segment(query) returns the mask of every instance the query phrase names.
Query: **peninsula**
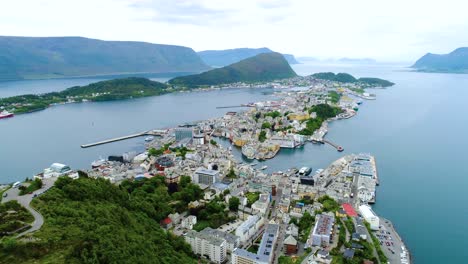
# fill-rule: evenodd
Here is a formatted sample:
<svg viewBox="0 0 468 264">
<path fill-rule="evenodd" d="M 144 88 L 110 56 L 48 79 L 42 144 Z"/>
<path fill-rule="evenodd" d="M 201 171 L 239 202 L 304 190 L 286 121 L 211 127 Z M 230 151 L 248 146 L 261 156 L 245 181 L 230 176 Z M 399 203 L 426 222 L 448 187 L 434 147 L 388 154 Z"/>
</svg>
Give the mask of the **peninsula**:
<svg viewBox="0 0 468 264">
<path fill-rule="evenodd" d="M 54 92 L 36 95 L 30 94 L 17 96 L 6 98 L 0 98 L 0 109 L 6 109 L 16 114 L 27 113 L 42 110 L 50 106 L 60 104 L 94 101 L 104 101 L 119 100 L 143 97 L 159 95 L 173 91 L 165 84 L 144 78 L 129 77 L 131 78 L 118 79 L 103 81 L 83 86 L 72 87 L 60 92 Z"/>
<path fill-rule="evenodd" d="M 75 172 L 66 165 L 55 163 L 34 177 L 34 183 L 45 182 L 32 189 L 30 182 L 16 184 L 4 192 L 7 199 L 27 201 L 25 208 L 33 213 L 35 220 L 43 219 L 45 224 L 19 233 L 9 228 L 0 253 L 0 262 L 13 263 L 56 262 L 79 263 L 88 261 L 114 263 L 151 262 L 155 259 L 170 263 L 189 263 L 204 262 L 223 263 L 229 259 L 234 263 L 286 263 L 307 261 L 343 263 L 361 263 L 366 260 L 376 263 L 408 263 L 409 255 L 403 243 L 387 220 L 378 217 L 367 204 L 376 203 L 377 169 L 374 157 L 368 154 L 353 154 L 342 157 L 323 170 L 318 168 L 312 175 L 312 168 L 285 168 L 281 171 L 268 171 L 256 161 L 240 161 L 233 153 L 240 150 L 247 160 L 262 160 L 272 158 L 282 149 L 294 149 L 306 144 L 332 143 L 325 139 L 329 122 L 353 117 L 362 102 L 354 90 L 365 89 L 360 82 L 343 82 L 318 79 L 311 75 L 267 82 L 271 86 L 294 87 L 301 86 L 305 89 L 282 89 L 275 92 L 276 100 L 247 103 L 249 110 L 237 112 L 231 111 L 220 117 L 154 131 L 154 137 L 146 138 L 146 151 L 115 156 L 93 162 L 90 169 Z M 142 79 L 133 91 L 162 93 L 170 89 L 167 85 Z M 32 217 L 25 218 L 23 209 L 16 208 L 9 221 L 17 223 L 23 218 L 27 229 Z M 91 88 L 76 88 L 80 92 L 65 90 L 70 95 L 77 96 L 95 91 Z M 114 88 L 126 97 L 128 90 Z M 135 79 L 130 79 L 126 85 L 134 85 Z M 108 87 L 104 81 L 99 87 Z"/>
<path fill-rule="evenodd" d="M 435 72 L 458 73 L 468 73 L 468 47 L 461 47 L 447 54 L 436 54 L 428 53 L 416 61 L 411 67 L 419 71 L 428 72 Z"/>
</svg>

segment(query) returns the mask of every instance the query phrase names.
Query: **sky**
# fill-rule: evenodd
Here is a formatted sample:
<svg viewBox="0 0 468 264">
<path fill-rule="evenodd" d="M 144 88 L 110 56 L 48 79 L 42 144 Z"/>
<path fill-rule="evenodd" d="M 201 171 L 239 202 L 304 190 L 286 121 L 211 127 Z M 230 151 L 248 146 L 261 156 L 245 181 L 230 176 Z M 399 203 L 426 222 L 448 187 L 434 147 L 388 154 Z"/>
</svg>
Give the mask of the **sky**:
<svg viewBox="0 0 468 264">
<path fill-rule="evenodd" d="M 222 49 L 245 47 L 257 48 L 266 47 L 279 52 L 319 58 L 372 58 L 382 61 L 413 61 L 428 52 L 437 53 L 447 53 L 458 47 L 468 46 L 468 21 L 467 17 L 468 1 L 458 0 L 435 1 L 431 0 L 394 0 L 390 1 L 368 0 L 235 0 L 228 1 L 212 0 L 187 1 L 183 0 L 1 0 L 0 9 L 0 35 L 9 36 L 80 36 L 105 40 L 124 40 L 188 46 L 195 50 Z"/>
</svg>

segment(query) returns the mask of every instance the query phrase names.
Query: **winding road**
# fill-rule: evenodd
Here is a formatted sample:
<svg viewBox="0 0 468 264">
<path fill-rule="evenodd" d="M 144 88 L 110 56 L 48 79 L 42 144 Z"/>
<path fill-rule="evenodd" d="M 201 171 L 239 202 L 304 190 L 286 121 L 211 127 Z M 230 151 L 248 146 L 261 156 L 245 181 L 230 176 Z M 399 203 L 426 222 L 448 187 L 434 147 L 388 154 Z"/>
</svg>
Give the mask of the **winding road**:
<svg viewBox="0 0 468 264">
<path fill-rule="evenodd" d="M 53 177 L 54 178 L 44 179 L 43 182 L 43 186 L 41 189 L 37 190 L 31 194 L 27 194 L 22 196 L 19 195 L 19 188 L 12 188 L 6 191 L 7 195 L 6 197 L 3 197 L 2 202 L 3 203 L 13 200 L 15 200 L 29 211 L 33 215 L 34 219 L 33 223 L 31 224 L 31 228 L 17 235 L 16 237 L 20 237 L 32 232 L 39 230 L 42 226 L 44 222 L 44 219 L 42 215 L 30 206 L 30 204 L 35 194 L 40 194 L 46 191 L 53 186 L 57 178 Z"/>
</svg>

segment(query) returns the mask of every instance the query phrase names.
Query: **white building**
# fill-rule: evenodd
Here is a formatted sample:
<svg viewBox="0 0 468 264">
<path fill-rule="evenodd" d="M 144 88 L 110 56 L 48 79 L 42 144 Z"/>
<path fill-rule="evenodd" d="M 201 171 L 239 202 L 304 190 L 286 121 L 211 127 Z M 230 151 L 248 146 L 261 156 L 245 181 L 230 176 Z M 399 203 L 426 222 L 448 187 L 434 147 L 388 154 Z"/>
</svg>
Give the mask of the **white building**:
<svg viewBox="0 0 468 264">
<path fill-rule="evenodd" d="M 264 218 L 257 215 L 252 215 L 247 218 L 247 220 L 242 223 L 236 230 L 235 235 L 239 237 L 241 242 L 244 242 L 251 238 L 259 229 L 264 223 Z"/>
<path fill-rule="evenodd" d="M 192 230 L 194 225 L 197 223 L 197 217 L 192 215 L 187 216 L 189 217 L 184 218 L 181 222 L 181 227 L 184 228 Z"/>
<path fill-rule="evenodd" d="M 309 239 L 308 244 L 312 246 L 327 246 L 329 245 L 333 227 L 335 219 L 332 215 L 322 214 L 321 214 L 317 216 L 317 220 L 310 238 Z"/>
<path fill-rule="evenodd" d="M 237 236 L 230 233 L 208 227 L 203 230 L 199 233 L 203 233 L 213 237 L 220 238 L 226 240 L 227 250 L 227 252 L 231 252 L 235 249 L 239 247 L 240 243 L 240 238 Z"/>
<path fill-rule="evenodd" d="M 260 194 L 259 199 L 255 202 L 252 204 L 251 208 L 261 213 L 262 214 L 266 214 L 266 212 L 270 203 L 270 194 L 268 193 L 264 193 L 266 194 Z"/>
<path fill-rule="evenodd" d="M 211 262 L 217 263 L 221 263 L 225 261 L 227 253 L 226 240 L 219 238 L 214 237 L 204 233 L 200 233 L 192 230 L 189 230 L 185 236 L 185 241 L 191 245 L 192 250 L 195 254 L 208 256 Z"/>
<path fill-rule="evenodd" d="M 370 224 L 370 228 L 373 230 L 378 230 L 379 228 L 379 218 L 373 211 L 369 205 L 362 205 L 360 206 L 359 207 L 359 211 L 360 213 L 366 221 Z"/>
<path fill-rule="evenodd" d="M 43 179 L 43 178 L 47 179 L 47 178 L 63 176 L 64 175 L 71 173 L 72 171 L 70 167 L 66 165 L 58 163 L 53 163 L 50 167 L 44 170 L 44 172 L 33 177 L 36 178 Z"/>
<path fill-rule="evenodd" d="M 273 255 L 278 236 L 279 229 L 279 225 L 275 224 L 269 224 L 266 228 L 265 232 L 262 237 L 261 243 L 257 252 L 257 254 L 255 254 L 243 249 L 235 249 L 232 253 L 232 258 L 231 260 L 233 264 L 264 264 L 273 263 Z"/>
<path fill-rule="evenodd" d="M 216 182 L 219 176 L 219 171 L 206 169 L 204 168 L 198 168 L 195 172 L 193 176 L 193 182 L 200 184 L 210 185 Z"/>
</svg>

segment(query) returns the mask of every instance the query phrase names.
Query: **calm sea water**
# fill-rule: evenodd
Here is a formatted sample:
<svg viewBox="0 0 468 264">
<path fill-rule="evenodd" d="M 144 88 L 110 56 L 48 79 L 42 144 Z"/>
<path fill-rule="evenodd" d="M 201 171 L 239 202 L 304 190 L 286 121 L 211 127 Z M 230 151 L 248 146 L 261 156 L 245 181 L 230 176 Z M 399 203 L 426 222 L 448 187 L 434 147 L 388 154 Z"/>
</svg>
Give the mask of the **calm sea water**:
<svg viewBox="0 0 468 264">
<path fill-rule="evenodd" d="M 378 95 L 377 101 L 365 101 L 359 110 L 359 114 L 351 119 L 332 123 L 327 138 L 345 147 L 344 153 L 339 153 L 328 145 L 307 145 L 302 149 L 281 151 L 275 159 L 264 162 L 271 170 L 284 170 L 292 166 L 310 166 L 315 169 L 324 168 L 331 162 L 348 153 L 367 152 L 376 156 L 381 185 L 377 191 L 376 212 L 393 222 L 413 254 L 416 263 L 464 263 L 468 256 L 468 252 L 465 248 L 468 231 L 468 197 L 465 192 L 468 185 L 468 159 L 465 153 L 468 148 L 468 126 L 465 107 L 468 96 L 468 75 L 414 73 L 397 66 L 358 66 L 301 64 L 293 67 L 300 75 L 321 71 L 348 72 L 360 77 L 369 76 L 385 78 L 398 84 L 388 89 L 372 91 Z M 75 168 L 88 168 L 91 162 L 101 156 L 143 149 L 143 139 L 141 138 L 85 149 L 78 147 L 82 144 L 150 129 L 172 126 L 188 121 L 198 120 L 222 115 L 227 109 L 216 109 L 216 106 L 237 104 L 271 98 L 272 89 L 233 89 L 219 91 L 173 94 L 156 97 L 113 102 L 78 104 L 54 107 L 36 113 L 18 116 L 7 120 L 0 120 L 0 182 L 10 182 L 31 176 L 54 162 L 66 163 Z M 19 94 L 27 91 L 44 91 L 53 81 L 56 90 L 87 83 L 82 79 L 66 79 L 68 80 L 12 82 L 6 85 Z M 7 94 L 0 83 L 0 96 Z"/>
</svg>

